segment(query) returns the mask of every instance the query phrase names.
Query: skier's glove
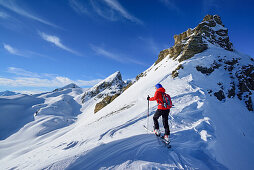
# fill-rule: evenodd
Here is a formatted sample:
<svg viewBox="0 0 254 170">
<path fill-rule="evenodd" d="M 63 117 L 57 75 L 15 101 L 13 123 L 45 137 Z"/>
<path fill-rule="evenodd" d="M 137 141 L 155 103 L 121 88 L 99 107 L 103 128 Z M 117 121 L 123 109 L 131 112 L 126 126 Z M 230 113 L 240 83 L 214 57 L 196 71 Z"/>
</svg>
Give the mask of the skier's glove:
<svg viewBox="0 0 254 170">
<path fill-rule="evenodd" d="M 149 102 L 150 97 L 148 95 L 147 99 Z"/>
</svg>

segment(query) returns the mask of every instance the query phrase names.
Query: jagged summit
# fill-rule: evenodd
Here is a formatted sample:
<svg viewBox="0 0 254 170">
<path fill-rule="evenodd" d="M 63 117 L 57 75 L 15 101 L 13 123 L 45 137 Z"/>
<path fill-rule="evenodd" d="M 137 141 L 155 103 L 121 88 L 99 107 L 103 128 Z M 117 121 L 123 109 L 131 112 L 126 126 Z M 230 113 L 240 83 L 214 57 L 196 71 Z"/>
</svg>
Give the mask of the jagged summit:
<svg viewBox="0 0 254 170">
<path fill-rule="evenodd" d="M 233 51 L 232 43 L 229 41 L 228 30 L 223 24 L 221 20 L 220 16 L 216 15 L 206 15 L 203 20 L 195 29 L 196 29 L 194 33 L 195 34 L 201 34 L 206 40 L 215 45 L 218 45 L 223 48 L 230 51 Z"/>
<path fill-rule="evenodd" d="M 87 100 L 93 97 L 94 97 L 100 93 L 100 96 L 97 96 L 100 98 L 106 95 L 113 95 L 120 92 L 124 86 L 125 84 L 125 83 L 122 79 L 122 77 L 120 71 L 117 71 L 111 75 L 94 86 L 85 92 L 82 98 L 83 103 Z M 103 91 L 106 94 L 102 94 Z"/>
<path fill-rule="evenodd" d="M 121 71 L 118 71 L 112 74 L 108 77 L 97 84 L 92 88 L 91 89 L 95 88 L 104 89 L 108 87 L 116 85 L 117 86 L 119 85 L 120 86 L 125 82 L 122 80 L 122 76 L 120 72 Z"/>
<path fill-rule="evenodd" d="M 60 91 L 67 89 L 74 88 L 80 88 L 80 87 L 73 83 L 71 83 L 61 88 L 56 88 L 58 89 L 53 90 L 53 92 Z"/>
<path fill-rule="evenodd" d="M 194 56 L 195 54 L 200 53 L 209 48 L 209 44 L 217 46 L 225 49 L 231 51 L 233 51 L 232 43 L 229 41 L 228 30 L 229 29 L 225 28 L 222 22 L 220 17 L 217 15 L 206 15 L 203 20 L 198 26 L 193 29 L 190 28 L 186 31 L 178 35 L 174 35 L 174 38 L 175 42 L 174 46 L 168 49 L 161 51 L 155 64 L 159 63 L 160 61 L 168 55 L 172 58 L 177 60 L 180 62 L 190 58 Z"/>
<path fill-rule="evenodd" d="M 86 105 L 85 103 L 90 103 L 91 100 L 97 103 L 94 103 L 94 113 L 96 113 L 97 112 L 110 103 L 122 93 L 127 87 L 127 83 L 125 83 L 122 79 L 122 77 L 120 71 L 117 71 L 102 81 L 97 84 L 93 87 L 89 89 L 82 95 L 81 99 L 83 104 Z"/>
<path fill-rule="evenodd" d="M 118 81 L 122 82 L 123 81 L 122 78 L 120 71 L 117 71 L 111 75 L 101 82 L 99 84 L 103 83 L 104 82 L 118 82 Z"/>
</svg>

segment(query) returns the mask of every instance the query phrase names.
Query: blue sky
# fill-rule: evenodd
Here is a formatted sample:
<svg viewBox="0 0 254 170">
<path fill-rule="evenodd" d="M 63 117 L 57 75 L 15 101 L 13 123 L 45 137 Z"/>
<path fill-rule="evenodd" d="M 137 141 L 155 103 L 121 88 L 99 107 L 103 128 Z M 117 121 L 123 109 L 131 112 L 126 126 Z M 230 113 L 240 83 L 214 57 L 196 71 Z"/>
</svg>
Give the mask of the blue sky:
<svg viewBox="0 0 254 170">
<path fill-rule="evenodd" d="M 83 87 L 90 87 L 118 70 L 121 72 L 124 79 L 130 79 L 134 77 L 145 70 L 155 62 L 160 51 L 173 45 L 173 35 L 178 34 L 185 31 L 189 28 L 194 28 L 203 18 L 207 14 L 216 14 L 220 15 L 224 24 L 229 30 L 230 39 L 238 51 L 253 56 L 254 52 L 253 45 L 254 34 L 252 30 L 254 26 L 253 1 L 221 0 L 195 0 L 191 1 L 187 0 L 63 0 L 59 1 L 47 0 L 40 1 L 28 0 L 0 0 L 0 91 L 6 90 L 21 91 L 48 91 L 72 82 L 76 83 Z"/>
</svg>

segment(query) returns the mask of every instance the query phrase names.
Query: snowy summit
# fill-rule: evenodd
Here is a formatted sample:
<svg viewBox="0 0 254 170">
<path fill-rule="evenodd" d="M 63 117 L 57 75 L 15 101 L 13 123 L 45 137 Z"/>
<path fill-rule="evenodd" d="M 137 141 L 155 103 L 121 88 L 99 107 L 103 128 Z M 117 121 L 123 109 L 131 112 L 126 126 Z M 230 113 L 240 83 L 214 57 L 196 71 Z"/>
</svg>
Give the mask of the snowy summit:
<svg viewBox="0 0 254 170">
<path fill-rule="evenodd" d="M 73 83 L 72 83 L 70 84 L 69 84 L 61 88 L 58 88 L 54 90 L 54 92 L 57 91 L 61 91 L 66 89 L 75 88 L 80 88 L 80 87 Z"/>
</svg>

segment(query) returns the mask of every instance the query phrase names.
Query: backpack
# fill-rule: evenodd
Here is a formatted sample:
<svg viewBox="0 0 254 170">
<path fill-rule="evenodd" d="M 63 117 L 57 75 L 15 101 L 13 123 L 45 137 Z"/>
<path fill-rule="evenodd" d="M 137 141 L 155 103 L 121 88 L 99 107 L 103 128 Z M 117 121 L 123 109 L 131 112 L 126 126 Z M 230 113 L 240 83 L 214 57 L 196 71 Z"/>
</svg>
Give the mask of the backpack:
<svg viewBox="0 0 254 170">
<path fill-rule="evenodd" d="M 162 102 L 162 106 L 165 108 L 170 109 L 172 107 L 172 103 L 170 95 L 165 93 L 161 93 L 162 95 L 163 101 Z"/>
</svg>

